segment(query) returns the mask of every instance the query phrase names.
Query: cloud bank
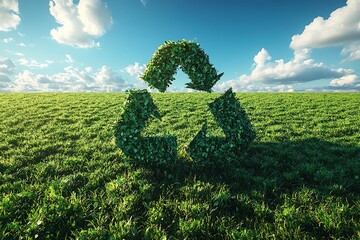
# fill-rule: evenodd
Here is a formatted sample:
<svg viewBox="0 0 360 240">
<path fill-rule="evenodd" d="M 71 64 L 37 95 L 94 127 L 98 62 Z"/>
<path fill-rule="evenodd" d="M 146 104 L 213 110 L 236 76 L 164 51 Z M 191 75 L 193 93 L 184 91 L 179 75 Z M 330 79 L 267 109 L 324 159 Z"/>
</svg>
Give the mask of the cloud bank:
<svg viewBox="0 0 360 240">
<path fill-rule="evenodd" d="M 128 73 L 132 76 L 137 76 L 135 77 L 139 78 L 139 76 L 143 73 L 146 68 L 146 65 L 145 64 L 141 65 L 140 66 L 138 62 L 135 62 L 134 65 L 130 65 L 125 68 L 125 71 Z"/>
<path fill-rule="evenodd" d="M 302 33 L 293 36 L 290 45 L 294 52 L 294 56 L 289 62 L 282 59 L 271 61 L 271 57 L 267 50 L 263 48 L 254 58 L 254 68 L 250 75 L 245 74 L 234 80 L 230 80 L 216 85 L 215 89 L 221 91 L 231 87 L 236 91 L 294 91 L 291 85 L 319 80 L 330 80 L 329 86 L 324 86 L 324 90 L 359 90 L 358 78 L 354 71 L 350 69 L 336 68 L 330 68 L 321 62 L 317 62 L 311 58 L 311 48 L 323 48 L 331 46 L 343 46 L 342 55 L 344 55 L 347 61 L 355 61 L 360 60 L 360 0 L 348 0 L 346 6 L 333 11 L 328 19 L 320 17 L 315 18 L 310 24 L 305 27 Z M 273 85 L 278 84 L 277 86 L 269 86 L 269 83 Z"/>
<path fill-rule="evenodd" d="M 0 92 L 85 92 L 121 92 L 135 87 L 135 85 L 127 82 L 123 79 L 119 73 L 106 66 L 102 66 L 99 70 L 94 71 L 91 67 L 87 67 L 81 70 L 72 66 L 65 67 L 63 71 L 55 74 L 46 75 L 33 73 L 33 71 L 25 70 L 15 75 L 15 64 L 11 59 L 5 58 L 0 58 Z"/>
<path fill-rule="evenodd" d="M 3 39 L 4 44 L 5 43 L 9 43 L 14 42 L 14 39 L 10 37 L 11 38 L 7 38 Z"/>
<path fill-rule="evenodd" d="M 344 46 L 342 53 L 344 54 L 348 54 L 348 60 L 353 61 L 360 59 L 360 0 L 348 0 L 346 6 L 333 11 L 328 19 L 324 19 L 323 17 L 316 17 L 310 24 L 306 26 L 303 32 L 292 37 L 290 47 L 294 49 L 315 48 L 320 48 L 332 46 Z"/>
<path fill-rule="evenodd" d="M 262 48 L 254 58 L 254 68 L 250 75 L 245 74 L 241 76 L 236 80 L 231 80 L 217 84 L 216 89 L 223 91 L 231 86 L 236 91 L 266 91 L 275 90 L 284 91 L 293 90 L 292 86 L 288 89 L 284 87 L 287 84 L 294 84 L 326 79 L 338 79 L 350 75 L 354 75 L 354 71 L 350 69 L 336 68 L 330 68 L 322 63 L 317 62 L 310 57 L 312 51 L 308 48 L 294 51 L 294 56 L 291 60 L 286 62 L 282 59 L 270 61 L 272 58 L 266 49 Z M 279 84 L 275 87 L 269 86 L 264 86 L 267 84 Z M 256 85 L 260 85 L 257 88 Z"/>
<path fill-rule="evenodd" d="M 358 41 L 347 45 L 343 48 L 342 53 L 343 55 L 347 55 L 347 59 L 345 60 L 354 61 L 360 60 L 360 41 Z"/>
<path fill-rule="evenodd" d="M 16 29 L 16 27 L 20 24 L 21 20 L 19 14 L 19 9 L 18 0 L 0 0 L 0 31 L 10 31 Z"/>
<path fill-rule="evenodd" d="M 95 39 L 104 35 L 111 27 L 113 23 L 110 11 L 106 5 L 100 0 L 80 0 L 78 4 L 74 4 L 73 0 L 50 0 L 49 7 L 50 13 L 61 26 L 55 28 L 50 31 L 51 37 L 59 43 L 81 48 L 88 48 L 100 46 L 100 43 L 95 41 Z"/>
<path fill-rule="evenodd" d="M 332 80 L 329 85 L 333 87 L 334 87 L 341 86 L 339 87 L 348 86 L 353 86 L 357 85 L 358 81 L 358 77 L 354 74 L 350 75 L 344 76 L 343 77 Z"/>
<path fill-rule="evenodd" d="M 38 68 L 43 69 L 49 67 L 49 65 L 53 62 L 49 60 L 48 60 L 44 62 L 39 62 L 33 59 L 28 59 L 24 57 L 21 58 L 15 61 L 21 65 L 32 68 Z"/>
</svg>

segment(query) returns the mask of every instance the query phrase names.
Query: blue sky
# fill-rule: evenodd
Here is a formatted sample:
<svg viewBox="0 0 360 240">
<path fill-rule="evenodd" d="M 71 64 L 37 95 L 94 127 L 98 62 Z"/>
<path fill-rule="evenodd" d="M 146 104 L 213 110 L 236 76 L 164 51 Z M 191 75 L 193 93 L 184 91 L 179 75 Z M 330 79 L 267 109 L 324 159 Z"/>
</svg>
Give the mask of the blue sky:
<svg viewBox="0 0 360 240">
<path fill-rule="evenodd" d="M 230 87 L 239 92 L 246 91 L 270 91 L 279 92 L 314 91 L 360 91 L 360 0 L 299 0 L 295 1 L 277 0 L 145 0 L 0 0 L 0 92 L 40 91 L 44 92 L 63 91 L 69 92 L 80 91 L 124 91 L 131 88 L 148 88 L 147 84 L 139 78 L 156 49 L 167 40 L 177 40 L 186 39 L 198 42 L 209 56 L 212 64 L 224 75 L 213 90 L 224 91 Z M 187 91 L 184 84 L 190 80 L 179 70 L 169 91 Z"/>
</svg>

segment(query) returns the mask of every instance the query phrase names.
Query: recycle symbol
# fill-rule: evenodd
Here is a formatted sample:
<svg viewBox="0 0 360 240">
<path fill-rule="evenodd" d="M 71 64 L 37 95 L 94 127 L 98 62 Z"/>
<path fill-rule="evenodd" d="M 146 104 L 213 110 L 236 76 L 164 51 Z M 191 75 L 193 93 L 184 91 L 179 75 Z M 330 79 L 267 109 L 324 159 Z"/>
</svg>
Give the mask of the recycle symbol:
<svg viewBox="0 0 360 240">
<path fill-rule="evenodd" d="M 116 144 L 130 160 L 136 163 L 155 165 L 167 164 L 177 159 L 177 142 L 175 136 L 141 136 L 141 132 L 145 128 L 152 116 L 161 120 L 160 113 L 149 92 L 145 90 L 130 90 L 126 99 L 121 117 L 116 123 L 115 130 Z M 214 137 L 208 136 L 206 122 L 187 147 L 186 151 L 194 161 L 201 165 L 221 164 L 227 161 L 230 163 L 235 157 L 244 152 L 255 137 L 255 133 L 245 111 L 244 111 L 231 88 L 208 105 L 209 109 L 219 126 L 225 134 L 225 138 Z M 211 92 L 211 89 L 224 73 L 218 75 L 216 69 L 210 64 L 208 55 L 203 51 L 197 43 L 184 40 L 176 42 L 166 41 L 154 54 L 141 78 L 148 83 L 151 87 L 163 92 L 169 87 L 179 66 L 188 75 L 191 80 L 186 87 L 197 90 Z"/>
</svg>

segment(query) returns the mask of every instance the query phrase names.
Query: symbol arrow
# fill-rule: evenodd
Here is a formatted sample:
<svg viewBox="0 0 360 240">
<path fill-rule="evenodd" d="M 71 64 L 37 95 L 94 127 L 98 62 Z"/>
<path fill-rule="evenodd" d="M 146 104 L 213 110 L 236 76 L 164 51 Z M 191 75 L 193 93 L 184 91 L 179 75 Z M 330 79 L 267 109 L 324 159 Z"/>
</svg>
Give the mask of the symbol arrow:
<svg viewBox="0 0 360 240">
<path fill-rule="evenodd" d="M 221 96 L 209 104 L 209 109 L 214 116 L 219 126 L 223 131 L 226 137 L 224 138 L 207 137 L 207 124 L 205 123 L 202 128 L 197 134 L 188 147 L 188 152 L 193 160 L 203 165 L 221 163 L 227 160 L 230 161 L 237 155 L 245 150 L 255 137 L 255 133 L 244 109 L 241 107 L 240 103 L 230 88 Z"/>
<path fill-rule="evenodd" d="M 199 44 L 191 41 L 182 40 L 177 42 L 167 41 L 162 45 L 158 49 L 153 55 L 144 72 L 144 73 L 139 77 L 149 84 L 150 87 L 158 89 L 161 92 L 165 92 L 175 78 L 173 77 L 179 66 L 185 74 L 187 74 L 191 82 L 186 84 L 187 88 L 202 91 L 211 92 L 211 88 L 219 81 L 223 74 L 224 73 L 217 74 L 217 71 L 214 66 L 210 63 L 209 56 L 201 49 Z"/>
<path fill-rule="evenodd" d="M 121 116 L 121 119 L 116 122 L 115 128 L 116 144 L 130 160 L 135 161 L 135 163 L 143 163 L 158 164 L 167 163 L 177 158 L 177 146 L 176 137 L 171 136 L 157 137 L 159 136 L 151 137 L 142 137 L 141 133 L 148 123 L 152 116 L 161 119 L 158 109 L 153 100 L 150 94 L 147 90 L 130 90 L 124 105 L 124 110 Z"/>
</svg>

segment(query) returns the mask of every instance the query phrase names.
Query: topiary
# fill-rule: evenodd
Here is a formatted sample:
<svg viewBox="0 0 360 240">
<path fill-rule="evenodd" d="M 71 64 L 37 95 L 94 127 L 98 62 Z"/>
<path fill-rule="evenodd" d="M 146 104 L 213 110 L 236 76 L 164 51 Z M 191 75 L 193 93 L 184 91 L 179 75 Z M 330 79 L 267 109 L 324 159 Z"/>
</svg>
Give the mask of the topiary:
<svg viewBox="0 0 360 240">
<path fill-rule="evenodd" d="M 200 166 L 217 166 L 222 164 L 229 165 L 235 160 L 237 155 L 244 153 L 248 146 L 255 139 L 255 133 L 245 112 L 231 88 L 209 105 L 210 110 L 225 134 L 225 138 L 207 137 L 207 125 L 205 124 L 188 146 L 187 151 L 195 162 Z M 152 116 L 160 118 L 158 110 L 147 90 L 131 90 L 126 100 L 123 112 L 115 127 L 116 144 L 132 162 L 154 165 L 164 165 L 176 160 L 177 156 L 177 146 L 176 137 L 171 136 L 159 137 L 142 137 L 141 133 Z M 141 77 L 145 81 L 149 83 L 152 88 L 156 88 L 163 93 L 170 85 L 174 79 L 174 75 L 179 65 L 192 81 L 186 87 L 197 90 L 211 92 L 211 89 L 224 73 L 218 75 L 216 69 L 210 64 L 208 55 L 200 48 L 199 43 L 184 40 L 176 42 L 166 41 L 155 53 Z"/>
<path fill-rule="evenodd" d="M 171 41 L 167 41 L 157 49 L 146 68 L 145 72 L 139 77 L 148 82 L 151 88 L 155 88 L 164 93 L 171 84 L 178 67 L 180 67 L 184 73 L 188 75 L 191 81 L 190 83 L 186 83 L 187 87 L 193 89 L 201 91 L 211 92 L 211 89 L 221 77 L 223 73 L 217 75 L 217 70 L 210 64 L 209 57 L 200 46 L 198 43 L 185 40 L 175 42 Z"/>
</svg>

